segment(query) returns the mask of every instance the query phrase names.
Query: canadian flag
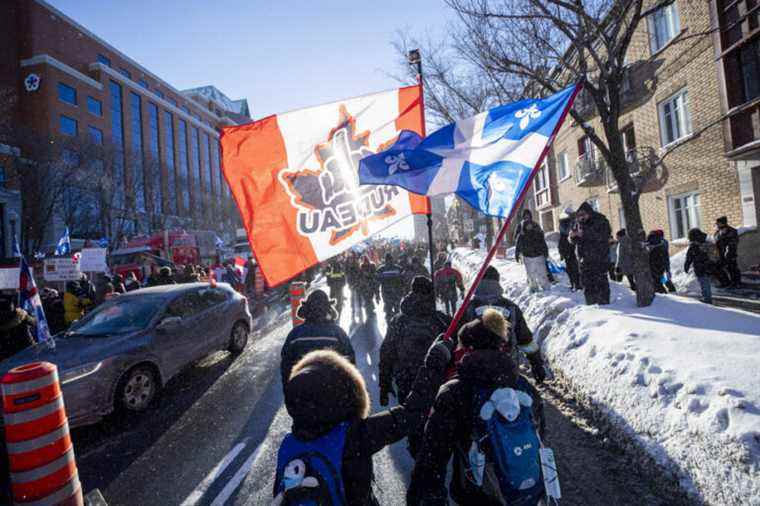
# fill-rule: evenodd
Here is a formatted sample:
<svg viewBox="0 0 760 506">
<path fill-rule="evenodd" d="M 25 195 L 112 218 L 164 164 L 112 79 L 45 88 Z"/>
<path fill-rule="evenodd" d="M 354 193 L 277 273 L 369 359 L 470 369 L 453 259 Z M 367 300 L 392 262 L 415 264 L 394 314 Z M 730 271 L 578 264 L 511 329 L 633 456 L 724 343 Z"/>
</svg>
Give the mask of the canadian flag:
<svg viewBox="0 0 760 506">
<path fill-rule="evenodd" d="M 360 186 L 358 178 L 359 160 L 384 149 L 396 141 L 401 130 L 410 130 L 422 134 L 423 126 L 421 86 L 411 86 L 272 116 L 248 124 L 223 129 L 221 137 L 223 171 L 236 201 L 253 251 L 269 286 L 278 285 L 319 262 L 345 251 L 400 220 L 414 214 L 429 213 L 429 204 L 426 198 L 411 194 L 396 186 Z"/>
</svg>

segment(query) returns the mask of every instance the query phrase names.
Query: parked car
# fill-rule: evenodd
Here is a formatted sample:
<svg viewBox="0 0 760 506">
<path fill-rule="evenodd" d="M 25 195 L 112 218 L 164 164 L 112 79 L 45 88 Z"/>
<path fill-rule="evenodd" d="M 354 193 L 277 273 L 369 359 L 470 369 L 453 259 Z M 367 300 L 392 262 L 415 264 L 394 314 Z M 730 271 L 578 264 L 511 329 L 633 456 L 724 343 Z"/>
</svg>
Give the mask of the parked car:
<svg viewBox="0 0 760 506">
<path fill-rule="evenodd" d="M 234 354 L 242 353 L 247 343 L 252 324 L 247 299 L 225 284 L 192 283 L 152 287 L 130 292 L 107 301 L 73 324 L 69 330 L 56 336 L 54 348 L 43 344 L 25 350 L 0 364 L 0 376 L 15 366 L 37 361 L 47 361 L 57 365 L 70 426 L 94 423 L 113 411 L 140 412 L 148 408 L 162 386 L 185 366 L 217 350 L 225 349 Z"/>
</svg>

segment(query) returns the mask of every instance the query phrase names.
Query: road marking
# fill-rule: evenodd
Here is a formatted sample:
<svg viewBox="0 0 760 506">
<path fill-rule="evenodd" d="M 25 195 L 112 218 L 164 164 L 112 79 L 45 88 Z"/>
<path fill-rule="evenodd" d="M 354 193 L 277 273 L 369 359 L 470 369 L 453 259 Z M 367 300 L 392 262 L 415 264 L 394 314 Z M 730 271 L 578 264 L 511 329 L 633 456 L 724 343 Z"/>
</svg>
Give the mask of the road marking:
<svg viewBox="0 0 760 506">
<path fill-rule="evenodd" d="M 197 504 L 213 483 L 226 469 L 230 464 L 245 447 L 245 443 L 237 443 L 230 451 L 209 473 L 198 486 L 181 504 L 181 506 L 193 506 Z"/>
<path fill-rule="evenodd" d="M 260 444 L 256 449 L 248 458 L 214 500 L 211 504 L 211 506 L 222 506 L 226 504 L 226 502 L 252 469 L 253 464 L 264 445 Z"/>
</svg>

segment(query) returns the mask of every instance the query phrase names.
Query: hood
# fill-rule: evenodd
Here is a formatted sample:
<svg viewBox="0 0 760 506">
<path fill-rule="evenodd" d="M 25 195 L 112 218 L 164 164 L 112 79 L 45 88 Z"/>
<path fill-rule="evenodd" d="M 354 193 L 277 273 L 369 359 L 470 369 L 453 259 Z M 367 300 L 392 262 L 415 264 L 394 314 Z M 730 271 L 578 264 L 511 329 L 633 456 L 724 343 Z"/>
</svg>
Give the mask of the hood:
<svg viewBox="0 0 760 506">
<path fill-rule="evenodd" d="M 457 368 L 458 376 L 461 380 L 485 386 L 504 386 L 513 387 L 517 381 L 516 367 L 508 353 L 498 350 L 483 349 L 481 350 L 475 350 L 465 355 L 462 359 Z"/>
<path fill-rule="evenodd" d="M 583 202 L 579 207 L 577 211 L 578 212 L 582 211 L 586 212 L 590 214 L 594 214 L 595 212 L 592 206 L 587 202 Z"/>
<path fill-rule="evenodd" d="M 421 294 L 412 292 L 402 299 L 400 306 L 400 309 L 403 314 L 414 317 L 426 317 L 432 315 L 435 311 L 435 307 L 434 302 L 429 294 Z"/>
<path fill-rule="evenodd" d="M 367 418 L 369 411 L 369 397 L 365 383 L 360 373 L 347 359 L 332 351 L 317 351 L 308 354 L 293 367 L 290 379 L 285 387 L 285 406 L 293 421 L 293 431 L 297 437 L 308 440 L 318 437 L 332 429 L 337 424 L 347 420 Z"/>
<path fill-rule="evenodd" d="M 474 297 L 484 299 L 494 299 L 502 296 L 503 290 L 500 284 L 499 280 L 487 279 L 482 279 L 474 293 Z"/>
</svg>

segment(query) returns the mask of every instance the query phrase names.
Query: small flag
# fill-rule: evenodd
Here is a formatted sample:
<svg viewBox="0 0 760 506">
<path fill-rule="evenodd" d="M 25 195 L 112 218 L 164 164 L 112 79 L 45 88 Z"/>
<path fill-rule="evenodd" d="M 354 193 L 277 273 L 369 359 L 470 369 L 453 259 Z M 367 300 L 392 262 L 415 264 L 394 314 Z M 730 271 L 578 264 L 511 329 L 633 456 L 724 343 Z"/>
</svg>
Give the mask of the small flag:
<svg viewBox="0 0 760 506">
<path fill-rule="evenodd" d="M 71 251 L 71 245 L 70 241 L 69 230 L 66 226 L 63 236 L 59 240 L 56 247 L 55 254 L 60 256 L 69 254 Z"/>
<path fill-rule="evenodd" d="M 359 180 L 362 185 L 397 185 L 417 194 L 430 196 L 455 193 L 476 209 L 490 216 L 507 217 L 518 198 L 531 181 L 552 139 L 565 117 L 579 89 L 577 84 L 544 99 L 529 99 L 501 106 L 445 126 L 424 139 L 414 132 L 403 131 L 395 144 L 386 150 L 363 158 L 360 163 Z"/>
<path fill-rule="evenodd" d="M 220 237 L 216 236 L 215 237 L 215 245 L 217 249 L 223 249 L 224 247 L 224 242 Z"/>
<path fill-rule="evenodd" d="M 55 345 L 51 335 L 39 294 L 35 282 L 28 264 L 23 256 L 21 256 L 20 264 L 19 293 L 19 306 L 36 319 L 35 338 L 38 343 L 44 342 L 48 342 L 51 346 Z"/>
<path fill-rule="evenodd" d="M 14 234 L 12 246 L 13 250 L 13 256 L 16 257 L 20 257 L 22 256 L 19 244 Z"/>
<path fill-rule="evenodd" d="M 97 243 L 100 248 L 107 248 L 109 244 L 108 238 L 104 237 L 99 240 L 98 243 Z"/>
</svg>

